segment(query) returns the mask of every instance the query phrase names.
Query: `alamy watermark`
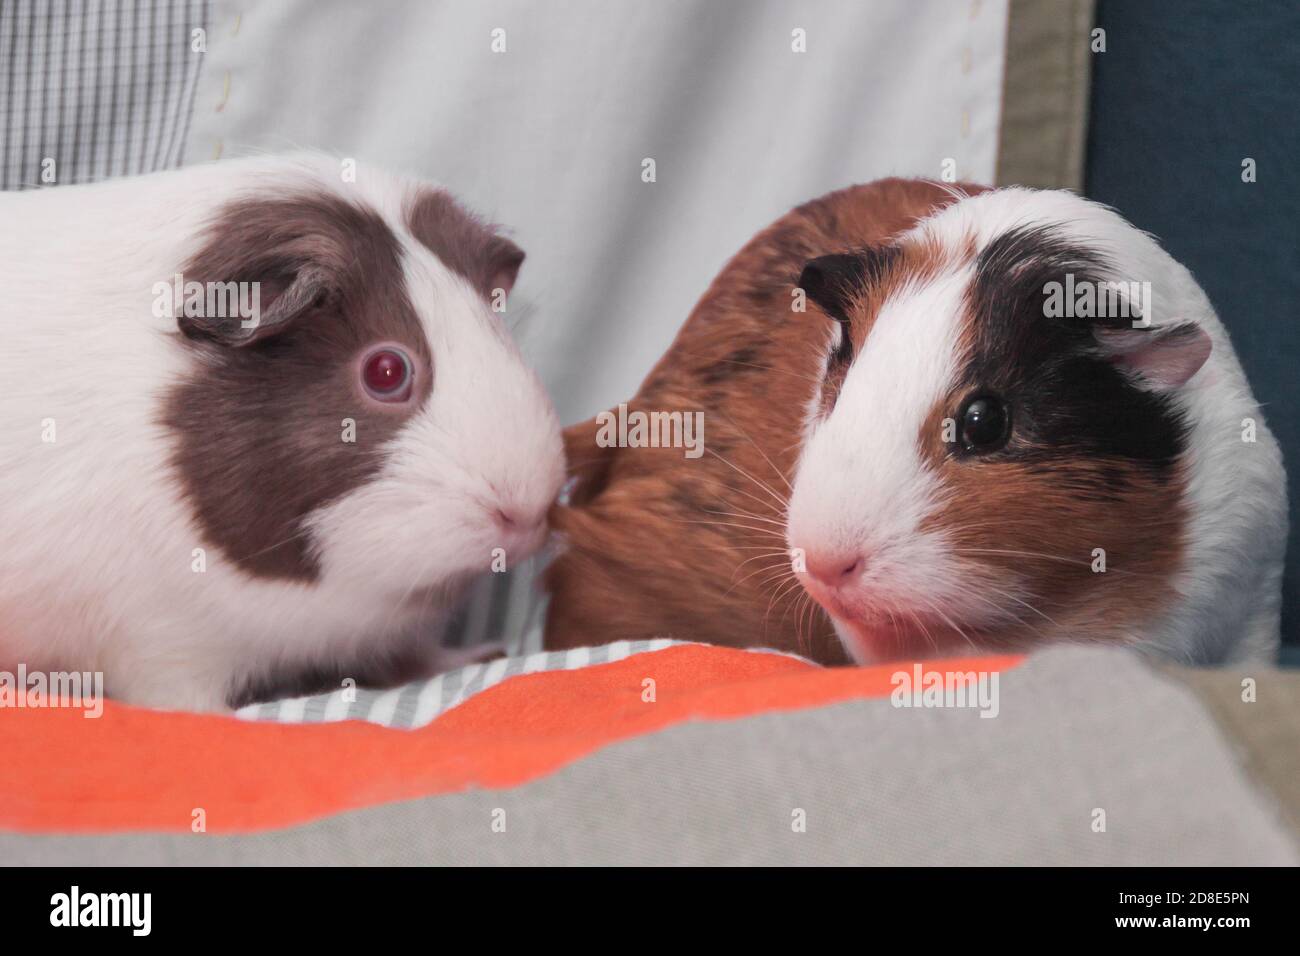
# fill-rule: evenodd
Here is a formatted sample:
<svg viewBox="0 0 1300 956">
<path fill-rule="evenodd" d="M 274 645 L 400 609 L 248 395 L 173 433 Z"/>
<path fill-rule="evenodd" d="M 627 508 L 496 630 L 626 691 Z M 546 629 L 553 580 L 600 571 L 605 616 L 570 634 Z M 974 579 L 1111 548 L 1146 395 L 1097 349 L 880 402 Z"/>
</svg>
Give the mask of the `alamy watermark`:
<svg viewBox="0 0 1300 956">
<path fill-rule="evenodd" d="M 53 708 L 82 709 L 85 718 L 97 718 L 103 715 L 103 672 L 28 671 L 25 664 L 19 664 L 16 673 L 0 670 L 0 709 L 48 709 Z"/>
<path fill-rule="evenodd" d="M 152 313 L 156 318 L 237 318 L 241 320 L 241 327 L 247 329 L 256 328 L 260 321 L 260 282 L 208 282 L 186 281 L 181 273 L 176 273 L 171 281 L 158 281 L 152 287 L 153 298 Z"/>
<path fill-rule="evenodd" d="M 646 411 L 636 410 L 629 412 L 626 403 L 620 403 L 615 411 L 604 411 L 597 415 L 598 430 L 596 440 L 598 447 L 648 447 L 683 448 L 685 459 L 699 459 L 704 452 L 704 415 L 702 411 L 686 412 Z"/>
<path fill-rule="evenodd" d="M 999 696 L 999 673 L 982 671 L 954 671 L 924 670 L 920 663 L 915 663 L 910 671 L 898 671 L 891 675 L 890 682 L 894 689 L 890 694 L 891 705 L 901 708 L 964 708 L 979 709 L 981 718 L 995 718 L 1000 711 Z"/>
<path fill-rule="evenodd" d="M 1150 282 L 1124 281 L 1098 281 L 1078 279 L 1071 273 L 1066 273 L 1063 282 L 1054 280 L 1046 283 L 1043 288 L 1045 318 L 1129 318 L 1133 328 L 1149 328 L 1154 307 Z"/>
<path fill-rule="evenodd" d="M 52 927 L 114 927 L 129 928 L 134 936 L 148 936 L 151 932 L 151 912 L 152 894 L 148 892 L 83 892 L 78 885 L 72 885 L 69 892 L 53 894 L 50 899 L 51 911 L 49 920 Z"/>
</svg>

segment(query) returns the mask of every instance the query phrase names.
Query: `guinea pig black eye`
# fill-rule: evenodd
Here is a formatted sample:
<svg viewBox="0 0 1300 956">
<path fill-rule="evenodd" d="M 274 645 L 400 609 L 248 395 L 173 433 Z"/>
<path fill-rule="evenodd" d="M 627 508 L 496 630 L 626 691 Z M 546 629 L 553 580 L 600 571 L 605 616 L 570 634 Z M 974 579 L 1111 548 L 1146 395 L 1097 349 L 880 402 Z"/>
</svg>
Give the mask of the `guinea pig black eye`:
<svg viewBox="0 0 1300 956">
<path fill-rule="evenodd" d="M 413 372 L 411 360 L 402 350 L 390 345 L 375 350 L 365 357 L 361 366 L 362 382 L 367 392 L 377 400 L 385 402 L 401 402 L 410 397 Z"/>
<path fill-rule="evenodd" d="M 967 401 L 960 415 L 960 438 L 966 450 L 978 453 L 986 453 L 1001 447 L 1008 439 L 1010 418 L 1006 405 L 994 396 L 977 396 Z"/>
</svg>

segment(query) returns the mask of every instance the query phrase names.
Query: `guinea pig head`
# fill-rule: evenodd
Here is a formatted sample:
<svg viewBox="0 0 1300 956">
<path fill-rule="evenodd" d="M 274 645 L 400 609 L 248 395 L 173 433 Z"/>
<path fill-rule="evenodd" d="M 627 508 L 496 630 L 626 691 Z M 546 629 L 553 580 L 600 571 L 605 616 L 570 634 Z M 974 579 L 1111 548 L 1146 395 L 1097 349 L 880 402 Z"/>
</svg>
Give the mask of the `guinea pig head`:
<svg viewBox="0 0 1300 956">
<path fill-rule="evenodd" d="M 256 317 L 203 308 L 183 310 L 176 321 L 192 357 L 189 376 L 169 396 L 163 423 L 176 435 L 175 469 L 203 536 L 247 576 L 355 596 L 393 610 L 491 566 L 496 548 L 513 560 L 535 550 L 543 540 L 545 512 L 558 490 L 564 470 L 557 418 L 539 382 L 522 362 L 494 305 L 503 303 L 523 259 L 521 250 L 464 211 L 443 191 L 393 181 L 350 196 L 324 184 L 319 191 L 244 197 L 219 209 L 204 240 L 182 269 L 186 286 L 256 289 Z"/>
<path fill-rule="evenodd" d="M 1183 397 L 1210 354 L 1210 337 L 1192 314 L 1205 303 L 1189 276 L 1148 238 L 1109 210 L 1066 194 L 1013 189 L 988 192 L 953 204 L 886 245 L 814 259 L 799 278 L 826 346 L 824 373 L 810 406 L 787 519 L 787 536 L 800 582 L 830 615 L 847 650 L 860 661 L 954 652 L 1022 649 L 1044 640 L 1136 640 L 1144 623 L 1171 594 L 1184 556 L 1189 421 Z"/>
</svg>

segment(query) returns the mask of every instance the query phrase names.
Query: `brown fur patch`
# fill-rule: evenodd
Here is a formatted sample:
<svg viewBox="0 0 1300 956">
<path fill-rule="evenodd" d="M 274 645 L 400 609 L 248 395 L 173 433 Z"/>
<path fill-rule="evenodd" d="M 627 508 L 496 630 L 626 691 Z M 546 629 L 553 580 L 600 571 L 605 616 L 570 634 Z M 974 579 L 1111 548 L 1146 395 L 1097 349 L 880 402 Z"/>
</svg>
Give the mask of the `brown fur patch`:
<svg viewBox="0 0 1300 956">
<path fill-rule="evenodd" d="M 382 465 L 384 444 L 432 390 L 432 358 L 421 323 L 407 296 L 397 239 L 377 214 L 330 195 L 314 194 L 285 199 L 245 200 L 226 205 L 213 220 L 207 242 L 182 270 L 187 281 L 263 283 L 263 315 L 283 305 L 276 299 L 309 272 L 319 293 L 279 312 L 275 327 L 259 338 L 239 335 L 237 317 L 180 321 L 188 344 L 198 356 L 193 379 L 176 387 L 167 399 L 161 422 L 176 435 L 174 465 L 204 535 L 248 574 L 311 582 L 319 571 L 300 522 L 307 514 L 366 482 Z M 402 345 L 415 364 L 415 394 L 410 402 L 386 408 L 366 399 L 358 384 L 356 362 L 366 349 L 383 341 Z M 342 441 L 343 419 L 356 420 L 356 443 Z"/>
<path fill-rule="evenodd" d="M 545 638 L 548 648 L 574 647 L 626 638 L 674 637 L 734 646 L 773 646 L 801 652 L 832 664 L 846 659 L 826 617 L 794 581 L 784 543 L 785 500 L 798 454 L 803 418 L 824 374 L 830 321 L 816 308 L 802 314 L 792 312 L 792 294 L 804 263 L 818 256 L 883 244 L 953 198 L 933 183 L 894 179 L 839 191 L 801 206 L 761 232 L 732 259 L 703 295 L 675 340 L 629 404 L 629 410 L 705 412 L 705 455 L 686 460 L 679 448 L 598 448 L 596 420 L 573 426 L 564 434 L 571 472 L 577 478 L 567 506 L 552 509 L 553 524 L 567 544 L 545 577 L 551 595 Z M 929 260 L 920 250 L 914 268 Z"/>
<path fill-rule="evenodd" d="M 1171 596 L 1169 581 L 1182 560 L 1186 509 L 1182 499 L 1184 480 L 1181 467 L 1172 481 L 1156 481 L 1145 469 L 1123 462 L 1062 461 L 1059 467 L 1045 469 L 1014 462 L 967 463 L 944 457 L 937 467 L 938 478 L 950 495 L 947 504 L 923 524 L 923 530 L 943 529 L 979 577 L 1005 592 L 1014 585 L 1020 599 L 1036 610 L 989 595 L 1019 617 L 1022 627 L 1000 626 L 997 637 L 1000 642 L 1023 645 L 1044 633 L 1073 639 L 1114 638 L 1140 626 L 1140 622 L 1168 603 Z M 1106 485 L 1123 487 L 1123 506 L 1085 490 Z M 1105 573 L 1093 571 L 1096 547 L 1105 550 Z"/>
</svg>

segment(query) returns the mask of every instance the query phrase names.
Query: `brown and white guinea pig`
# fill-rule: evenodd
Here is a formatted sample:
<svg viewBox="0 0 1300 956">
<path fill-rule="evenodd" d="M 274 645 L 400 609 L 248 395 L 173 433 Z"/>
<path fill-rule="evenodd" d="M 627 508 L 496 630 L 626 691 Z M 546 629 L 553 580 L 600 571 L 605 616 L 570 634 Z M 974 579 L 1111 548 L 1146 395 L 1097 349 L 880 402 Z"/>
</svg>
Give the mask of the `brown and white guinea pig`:
<svg viewBox="0 0 1300 956">
<path fill-rule="evenodd" d="M 55 188 L 0 196 L 0 330 L 0 668 L 103 671 L 108 695 L 146 705 L 215 710 L 309 680 L 428 671 L 438 666 L 439 624 L 463 581 L 492 567 L 495 548 L 513 561 L 545 540 L 545 514 L 564 477 L 558 419 L 536 376 L 524 366 L 498 312 L 524 258 L 519 248 L 468 214 L 445 190 L 361 166 L 346 182 L 339 160 L 306 154 L 234 160 L 95 185 Z"/>
<path fill-rule="evenodd" d="M 799 650 L 827 662 L 1028 649 L 1050 641 L 1126 644 L 1169 659 L 1207 663 L 1266 656 L 1276 649 L 1287 512 L 1282 461 L 1219 319 L 1194 279 L 1150 238 L 1109 209 L 1066 192 L 948 187 L 920 181 L 887 180 L 830 194 L 793 211 L 753 239 L 718 276 L 627 410 L 704 412 L 705 455 L 691 460 L 674 448 L 602 447 L 598 419 L 569 429 L 565 439 L 576 481 L 554 520 L 568 546 L 550 570 L 549 646 L 652 635 Z"/>
</svg>

